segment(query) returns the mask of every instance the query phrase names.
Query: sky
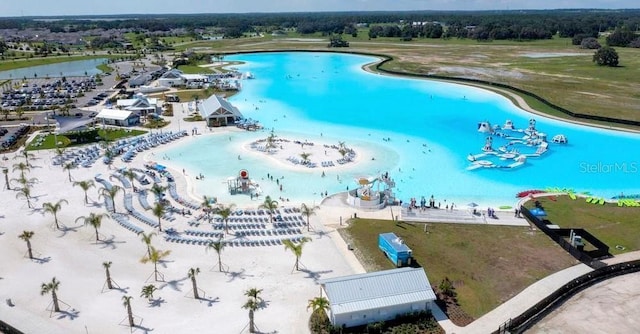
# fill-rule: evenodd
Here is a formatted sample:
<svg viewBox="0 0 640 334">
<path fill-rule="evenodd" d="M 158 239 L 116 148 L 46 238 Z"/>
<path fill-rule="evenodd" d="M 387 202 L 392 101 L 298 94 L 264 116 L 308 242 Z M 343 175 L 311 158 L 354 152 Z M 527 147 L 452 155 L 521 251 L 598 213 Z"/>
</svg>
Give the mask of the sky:
<svg viewBox="0 0 640 334">
<path fill-rule="evenodd" d="M 605 8 L 609 9 L 630 8 L 639 8 L 637 0 L 274 0 L 130 0 L 0 0 L 0 16 L 49 16 L 72 15 L 153 14 L 173 13 L 177 14 L 190 13 L 235 13 L 258 12 L 297 12 L 320 11 L 354 11 L 377 10 L 393 11 L 406 10 L 500 10 L 578 8 Z"/>
</svg>

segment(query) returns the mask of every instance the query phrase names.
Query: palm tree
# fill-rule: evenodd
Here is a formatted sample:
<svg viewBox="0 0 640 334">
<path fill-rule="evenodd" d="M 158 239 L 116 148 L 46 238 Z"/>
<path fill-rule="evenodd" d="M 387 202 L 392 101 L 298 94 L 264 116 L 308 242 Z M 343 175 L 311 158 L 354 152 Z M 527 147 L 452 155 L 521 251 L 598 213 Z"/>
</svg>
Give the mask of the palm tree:
<svg viewBox="0 0 640 334">
<path fill-rule="evenodd" d="M 247 290 L 244 295 L 250 296 L 246 303 L 241 307 L 244 309 L 249 309 L 249 333 L 255 333 L 254 312 L 260 308 L 260 303 L 259 298 L 257 294 L 263 290 L 253 289 Z M 251 295 L 251 292 L 257 292 L 255 295 Z"/>
<path fill-rule="evenodd" d="M 225 243 L 223 242 L 219 239 L 218 241 L 210 241 L 208 245 L 207 244 L 207 249 L 212 249 L 216 251 L 218 258 L 219 271 L 222 272 L 222 270 L 221 253 L 225 246 Z"/>
<path fill-rule="evenodd" d="M 21 174 L 19 178 L 15 179 L 11 179 L 11 181 L 16 182 L 21 185 L 23 186 L 28 185 L 26 186 L 30 186 L 34 184 L 38 181 L 37 178 L 26 178 L 26 175 L 22 174 Z"/>
<path fill-rule="evenodd" d="M 28 255 L 30 259 L 33 259 L 32 247 L 31 244 L 30 239 L 33 237 L 34 233 L 33 231 L 23 231 L 18 237 L 26 242 L 28 250 Z"/>
<path fill-rule="evenodd" d="M 71 174 L 71 170 L 77 168 L 78 166 L 73 162 L 68 162 L 63 165 L 63 170 L 67 171 L 68 172 L 68 176 L 69 182 L 72 182 Z"/>
<path fill-rule="evenodd" d="M 282 241 L 286 251 L 288 249 L 292 251 L 296 258 L 295 265 L 295 270 L 299 272 L 299 260 L 302 254 L 302 251 L 304 244 L 312 240 L 313 239 L 311 239 L 307 237 L 302 237 L 297 245 L 292 240 L 288 239 Z"/>
<path fill-rule="evenodd" d="M 90 225 L 95 228 L 96 242 L 99 241 L 99 233 L 98 231 L 101 225 L 102 220 L 105 215 L 106 214 L 102 214 L 90 213 L 90 215 L 88 216 L 83 216 L 76 218 L 76 223 L 79 219 L 84 221 L 84 225 Z"/>
<path fill-rule="evenodd" d="M 330 304 L 327 298 L 323 297 L 316 297 L 314 298 L 309 300 L 308 303 L 307 309 L 311 308 L 314 312 L 317 310 L 321 310 L 325 311 L 329 309 L 330 308 Z"/>
<path fill-rule="evenodd" d="M 302 164 L 307 164 L 309 162 L 308 158 L 313 154 L 304 152 L 300 154 L 300 156 L 302 159 Z"/>
<path fill-rule="evenodd" d="M 36 157 L 34 155 L 30 153 L 26 150 L 26 149 L 21 152 L 22 154 L 22 156 L 25 160 L 25 164 L 30 167 L 32 166 L 29 161 L 29 159 Z M 15 157 L 18 158 L 18 156 Z"/>
<path fill-rule="evenodd" d="M 157 269 L 157 265 L 160 261 L 171 253 L 171 251 L 170 250 L 164 251 L 158 250 L 154 247 L 151 247 L 151 251 L 149 255 L 142 258 L 141 261 L 143 263 L 152 262 L 154 265 L 154 278 L 157 282 L 158 280 L 158 274 L 160 274 L 158 270 Z"/>
<path fill-rule="evenodd" d="M 95 187 L 94 181 L 92 180 L 85 180 L 83 181 L 79 181 L 73 182 L 73 186 L 79 186 L 84 192 L 84 200 L 85 204 L 88 204 L 88 197 L 87 192 L 91 187 Z"/>
<path fill-rule="evenodd" d="M 265 209 L 269 214 L 270 218 L 270 222 L 273 223 L 273 215 L 276 209 L 278 208 L 279 204 L 276 200 L 272 200 L 270 196 L 266 196 L 264 202 L 258 207 Z"/>
<path fill-rule="evenodd" d="M 30 171 L 30 166 L 24 163 L 25 162 L 21 162 L 16 164 L 15 165 L 14 163 L 13 168 L 14 173 L 16 170 L 20 171 L 20 173 L 23 179 L 25 177 L 25 173 L 26 171 Z"/>
<path fill-rule="evenodd" d="M 32 208 L 30 200 L 31 200 L 31 189 L 26 183 L 23 187 L 18 189 L 18 193 L 16 194 L 16 198 L 20 197 L 24 197 L 26 199 L 28 206 L 28 208 Z"/>
<path fill-rule="evenodd" d="M 114 185 L 109 189 L 105 188 L 101 188 L 101 192 L 99 196 L 100 197 L 106 196 L 110 199 L 113 205 L 113 212 L 116 213 L 115 198 L 115 197 L 120 190 L 122 190 L 122 188 L 116 185 Z"/>
<path fill-rule="evenodd" d="M 245 290 L 245 295 L 253 299 L 255 302 L 259 303 L 263 300 L 262 299 L 260 296 L 261 292 L 263 291 L 262 289 L 252 288 L 246 291 Z"/>
<path fill-rule="evenodd" d="M 55 150 L 56 155 L 59 157 L 61 157 L 64 153 L 66 149 L 63 147 L 56 147 Z"/>
<path fill-rule="evenodd" d="M 144 243 L 146 244 L 147 248 L 147 256 L 150 257 L 151 257 L 151 243 L 152 237 L 156 235 L 156 233 L 155 232 L 151 232 L 147 234 L 146 235 L 143 231 L 141 234 L 141 238 Z"/>
<path fill-rule="evenodd" d="M 157 183 L 154 183 L 150 189 L 151 193 L 153 193 L 155 196 L 156 200 L 161 200 L 164 194 L 167 189 L 168 188 Z"/>
<path fill-rule="evenodd" d="M 301 214 L 307 217 L 307 224 L 308 232 L 310 229 L 310 222 L 309 220 L 311 215 L 315 215 L 317 210 L 320 208 L 317 206 L 309 206 L 304 203 L 302 203 L 301 206 Z"/>
<path fill-rule="evenodd" d="M 106 281 L 108 289 L 113 289 L 112 278 L 111 280 L 110 270 L 109 270 L 112 264 L 112 262 L 110 261 L 105 261 L 107 262 L 103 262 L 102 264 L 105 269 L 106 277 Z"/>
<path fill-rule="evenodd" d="M 152 212 L 158 219 L 158 225 L 159 231 L 162 231 L 161 220 L 161 219 L 165 214 L 167 210 L 166 205 L 159 201 L 154 204 L 156 205 L 152 208 Z"/>
<path fill-rule="evenodd" d="M 129 325 L 130 327 L 134 327 L 134 320 L 132 311 L 131 306 L 131 301 L 132 297 L 130 296 L 122 296 L 123 304 L 127 310 L 127 313 Z"/>
<path fill-rule="evenodd" d="M 212 208 L 211 203 L 211 198 L 205 195 L 203 197 L 203 201 L 201 204 L 202 209 L 206 212 L 209 223 L 211 222 L 210 213 L 211 215 Z"/>
<path fill-rule="evenodd" d="M 42 283 L 41 288 L 41 295 L 45 295 L 46 294 L 51 293 L 53 302 L 54 310 L 56 312 L 60 312 L 60 309 L 56 292 L 58 290 L 60 282 L 55 279 L 57 278 L 53 277 L 52 281 L 48 283 Z"/>
<path fill-rule="evenodd" d="M 215 210 L 215 213 L 221 216 L 222 220 L 224 221 L 225 227 L 225 233 L 228 234 L 228 219 L 235 207 L 235 204 L 232 203 L 227 206 L 220 204 L 218 206 Z"/>
<path fill-rule="evenodd" d="M 6 190 L 11 190 L 9 182 L 8 173 L 8 169 L 6 168 L 2 168 L 2 171 L 4 175 L 5 181 L 5 186 Z"/>
<path fill-rule="evenodd" d="M 128 169 L 122 172 L 122 175 L 129 180 L 133 188 L 133 182 L 136 177 L 136 175 L 132 170 Z"/>
<path fill-rule="evenodd" d="M 157 289 L 155 285 L 151 284 L 150 284 L 142 287 L 141 292 L 141 297 L 148 298 L 146 299 L 150 300 L 153 298 L 153 294 Z"/>
<path fill-rule="evenodd" d="M 54 219 L 55 225 L 57 229 L 61 229 L 59 227 L 57 215 L 57 214 L 59 210 L 60 212 L 62 203 L 68 204 L 68 202 L 64 199 L 62 199 L 58 201 L 58 202 L 54 204 L 49 202 L 43 203 L 43 208 L 45 213 L 46 212 L 51 213 L 54 217 Z"/>
<path fill-rule="evenodd" d="M 200 269 L 198 268 L 190 268 L 188 272 L 188 276 L 191 280 L 193 288 L 194 296 L 195 299 L 199 299 L 199 297 L 196 279 L 196 274 L 197 276 L 200 272 Z"/>
</svg>

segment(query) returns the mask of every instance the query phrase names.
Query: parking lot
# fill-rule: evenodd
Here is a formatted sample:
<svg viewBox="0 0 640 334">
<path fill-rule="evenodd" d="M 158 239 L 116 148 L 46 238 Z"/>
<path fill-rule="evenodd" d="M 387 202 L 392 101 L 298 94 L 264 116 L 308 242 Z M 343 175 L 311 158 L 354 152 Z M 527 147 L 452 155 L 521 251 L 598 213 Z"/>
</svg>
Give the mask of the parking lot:
<svg viewBox="0 0 640 334">
<path fill-rule="evenodd" d="M 25 111 L 32 111 L 59 108 L 66 106 L 74 107 L 78 97 L 87 94 L 96 89 L 98 85 L 93 77 L 76 77 L 74 78 L 40 79 L 27 80 L 26 82 L 16 81 L 11 83 L 13 87 L 19 86 L 19 88 L 11 88 L 2 92 L 0 108 L 11 111 L 15 111 L 18 107 Z"/>
</svg>

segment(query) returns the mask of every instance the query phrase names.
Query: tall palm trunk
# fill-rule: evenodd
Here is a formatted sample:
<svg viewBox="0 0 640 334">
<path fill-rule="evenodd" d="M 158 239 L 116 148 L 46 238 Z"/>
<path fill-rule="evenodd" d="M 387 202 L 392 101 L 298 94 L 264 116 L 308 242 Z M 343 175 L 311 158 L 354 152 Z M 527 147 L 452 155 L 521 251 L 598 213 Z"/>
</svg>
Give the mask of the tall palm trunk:
<svg viewBox="0 0 640 334">
<path fill-rule="evenodd" d="M 195 276 L 194 274 L 191 278 L 194 294 L 194 298 L 197 299 L 199 299 L 199 297 L 197 285 Z"/>
<path fill-rule="evenodd" d="M 113 289 L 112 281 L 111 278 L 109 268 L 106 268 L 106 272 L 107 284 L 108 289 Z"/>
<path fill-rule="evenodd" d="M 97 227 L 95 230 L 96 238 L 96 242 L 99 241 L 99 235 Z"/>
<path fill-rule="evenodd" d="M 55 289 L 53 289 L 51 290 L 52 294 L 52 300 L 53 298 L 54 311 L 56 312 L 60 312 L 60 309 L 56 292 L 55 293 Z"/>
<path fill-rule="evenodd" d="M 228 219 L 225 219 L 225 234 L 229 234 L 228 225 Z"/>
<path fill-rule="evenodd" d="M 249 332 L 251 333 L 255 333 L 254 316 L 254 311 L 250 309 L 249 312 Z"/>
<path fill-rule="evenodd" d="M 157 262 L 154 262 L 154 275 L 155 281 L 158 281 L 158 277 Z"/>
<path fill-rule="evenodd" d="M 220 250 L 217 255 L 218 255 L 218 261 L 219 267 L 219 271 L 222 272 L 222 268 L 221 257 Z"/>
<path fill-rule="evenodd" d="M 28 249 L 28 255 L 30 259 L 33 259 L 33 254 L 31 244 L 29 240 L 27 239 L 26 241 Z"/>
<path fill-rule="evenodd" d="M 127 304 L 127 312 L 129 325 L 130 327 L 134 327 L 135 323 L 134 322 L 134 318 L 132 312 L 131 305 L 129 304 Z"/>
</svg>

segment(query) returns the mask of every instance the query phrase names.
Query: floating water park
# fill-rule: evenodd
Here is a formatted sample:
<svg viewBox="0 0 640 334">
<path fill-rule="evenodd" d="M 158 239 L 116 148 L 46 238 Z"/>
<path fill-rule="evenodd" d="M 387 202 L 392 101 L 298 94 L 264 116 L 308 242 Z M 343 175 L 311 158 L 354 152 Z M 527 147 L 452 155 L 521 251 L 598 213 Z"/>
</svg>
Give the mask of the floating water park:
<svg viewBox="0 0 640 334">
<path fill-rule="evenodd" d="M 478 132 L 488 134 L 485 140 L 485 145 L 481 148 L 482 152 L 476 154 L 470 153 L 467 158 L 471 163 L 466 170 L 474 170 L 480 168 L 495 168 L 510 169 L 519 167 L 524 165 L 529 158 L 539 158 L 549 151 L 549 144 L 546 133 L 539 131 L 536 127 L 536 123 L 535 119 L 530 119 L 527 129 L 520 129 L 516 128 L 511 120 L 507 120 L 503 126 L 492 126 L 489 122 L 485 121 L 478 124 Z M 559 134 L 553 137 L 551 142 L 555 144 L 567 144 L 568 140 L 565 135 Z M 494 144 L 501 144 L 498 148 L 494 150 Z"/>
</svg>

